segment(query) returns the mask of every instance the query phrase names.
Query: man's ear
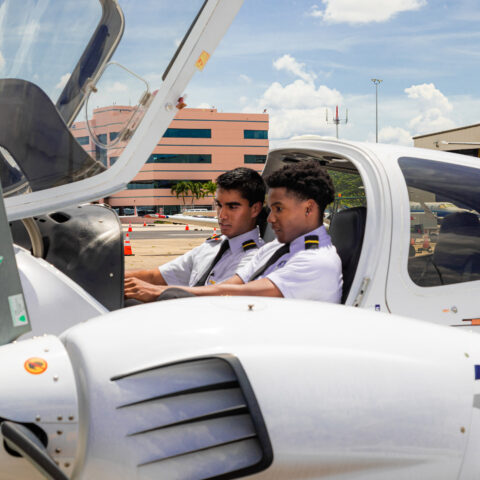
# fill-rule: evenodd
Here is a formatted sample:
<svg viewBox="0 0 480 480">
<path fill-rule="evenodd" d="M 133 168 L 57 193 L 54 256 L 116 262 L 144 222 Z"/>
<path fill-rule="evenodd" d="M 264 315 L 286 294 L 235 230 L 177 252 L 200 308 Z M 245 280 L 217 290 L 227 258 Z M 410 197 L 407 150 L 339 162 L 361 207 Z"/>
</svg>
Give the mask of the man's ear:
<svg viewBox="0 0 480 480">
<path fill-rule="evenodd" d="M 307 215 L 317 211 L 316 210 L 316 209 L 318 206 L 314 200 L 313 199 L 309 199 L 305 201 L 305 207 Z"/>
<path fill-rule="evenodd" d="M 263 205 L 261 202 L 257 202 L 253 204 L 251 208 L 251 214 L 252 218 L 253 218 L 257 217 L 260 213 L 262 209 Z"/>
</svg>

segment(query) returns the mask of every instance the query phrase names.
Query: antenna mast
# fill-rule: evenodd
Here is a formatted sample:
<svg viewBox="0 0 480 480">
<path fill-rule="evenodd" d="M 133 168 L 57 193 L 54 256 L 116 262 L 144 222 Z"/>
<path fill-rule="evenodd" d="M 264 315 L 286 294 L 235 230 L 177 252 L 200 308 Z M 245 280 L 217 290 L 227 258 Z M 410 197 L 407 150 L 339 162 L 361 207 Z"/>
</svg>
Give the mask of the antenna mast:
<svg viewBox="0 0 480 480">
<path fill-rule="evenodd" d="M 346 124 L 348 123 L 348 109 L 346 109 L 346 114 L 344 119 L 339 118 L 339 113 L 338 104 L 336 107 L 335 117 L 331 120 L 333 121 L 329 121 L 328 116 L 328 107 L 326 110 L 326 120 L 327 124 L 335 124 L 336 128 L 336 137 L 338 140 L 339 136 L 339 124 L 343 123 Z"/>
</svg>

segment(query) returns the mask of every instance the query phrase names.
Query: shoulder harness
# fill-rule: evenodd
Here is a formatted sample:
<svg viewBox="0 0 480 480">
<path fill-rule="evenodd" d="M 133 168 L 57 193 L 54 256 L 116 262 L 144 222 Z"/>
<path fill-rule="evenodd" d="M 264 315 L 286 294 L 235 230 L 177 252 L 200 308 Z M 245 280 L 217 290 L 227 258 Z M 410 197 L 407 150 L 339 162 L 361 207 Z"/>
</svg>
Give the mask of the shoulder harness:
<svg viewBox="0 0 480 480">
<path fill-rule="evenodd" d="M 305 245 L 305 250 L 312 249 L 318 249 L 319 247 L 319 237 L 316 235 L 309 235 L 304 237 Z"/>
<path fill-rule="evenodd" d="M 249 251 L 247 250 L 258 248 L 258 247 L 254 240 L 252 239 L 248 239 L 250 240 L 247 240 L 242 243 L 242 247 L 244 251 Z"/>
</svg>

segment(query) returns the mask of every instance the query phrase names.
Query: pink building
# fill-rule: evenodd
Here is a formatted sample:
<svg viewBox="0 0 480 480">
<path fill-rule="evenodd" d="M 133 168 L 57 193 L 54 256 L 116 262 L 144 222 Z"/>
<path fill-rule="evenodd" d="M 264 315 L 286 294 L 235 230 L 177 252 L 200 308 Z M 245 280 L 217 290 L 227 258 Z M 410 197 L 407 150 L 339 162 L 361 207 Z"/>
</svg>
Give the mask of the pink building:
<svg viewBox="0 0 480 480">
<path fill-rule="evenodd" d="M 268 135 L 269 119 L 268 114 L 220 113 L 215 109 L 198 109 L 186 108 L 179 111 L 167 130 L 161 138 L 148 160 L 126 189 L 104 200 L 121 213 L 132 213 L 132 209 L 136 206 L 139 213 L 155 212 L 169 214 L 177 213 L 185 208 L 212 208 L 212 198 L 195 199 L 186 197 L 184 207 L 182 200 L 171 193 L 171 188 L 176 182 L 184 180 L 201 181 L 215 180 L 219 175 L 227 170 L 241 166 L 246 166 L 262 172 L 268 150 Z M 91 127 L 102 143 L 114 142 L 134 107 L 112 105 L 94 110 Z M 122 143 L 116 148 L 106 150 L 97 146 L 92 142 L 84 122 L 76 122 L 72 128 L 73 134 L 89 153 L 108 167 L 114 164 L 126 144 Z"/>
</svg>

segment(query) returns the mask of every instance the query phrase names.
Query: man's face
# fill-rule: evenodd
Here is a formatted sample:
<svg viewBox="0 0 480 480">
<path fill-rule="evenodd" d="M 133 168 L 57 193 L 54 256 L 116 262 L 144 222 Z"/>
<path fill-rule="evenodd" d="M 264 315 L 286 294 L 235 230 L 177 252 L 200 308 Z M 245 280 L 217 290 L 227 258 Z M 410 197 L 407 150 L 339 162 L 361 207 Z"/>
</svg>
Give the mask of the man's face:
<svg viewBox="0 0 480 480">
<path fill-rule="evenodd" d="M 261 209 L 261 204 L 258 202 L 250 206 L 248 200 L 242 197 L 241 193 L 237 190 L 226 190 L 221 188 L 217 188 L 216 195 L 216 200 L 217 216 L 221 232 L 229 238 L 232 238 L 247 232 L 253 229 L 255 225 L 255 220 Z"/>
<path fill-rule="evenodd" d="M 299 199 L 295 194 L 290 192 L 284 187 L 270 188 L 268 195 L 268 204 L 271 210 L 268 219 L 279 242 L 284 243 L 288 243 L 300 236 L 312 230 L 312 226 L 308 221 L 308 216 L 306 214 L 312 201 Z"/>
</svg>

